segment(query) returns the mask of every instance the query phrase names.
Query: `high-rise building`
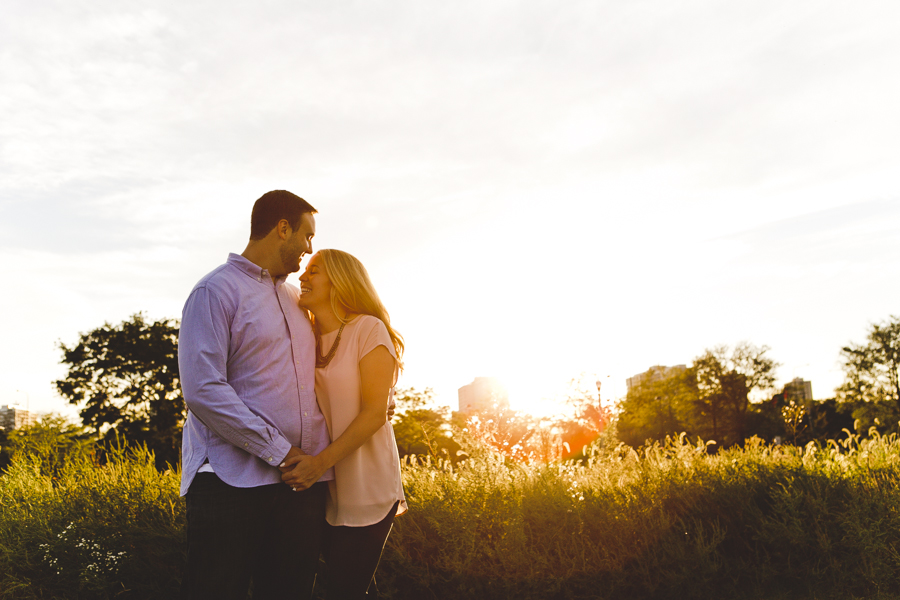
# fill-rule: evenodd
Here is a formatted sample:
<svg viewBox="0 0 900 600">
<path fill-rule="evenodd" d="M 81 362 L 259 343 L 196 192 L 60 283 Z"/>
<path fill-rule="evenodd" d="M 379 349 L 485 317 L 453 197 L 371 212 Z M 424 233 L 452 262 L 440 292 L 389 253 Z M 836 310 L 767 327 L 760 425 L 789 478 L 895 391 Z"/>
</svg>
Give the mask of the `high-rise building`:
<svg viewBox="0 0 900 600">
<path fill-rule="evenodd" d="M 465 413 L 470 413 L 488 409 L 495 404 L 508 405 L 508 393 L 502 384 L 496 378 L 488 377 L 476 377 L 473 382 L 458 389 L 459 411 Z"/>
<path fill-rule="evenodd" d="M 805 402 L 813 400 L 813 396 L 810 382 L 798 377 L 784 386 L 783 390 L 785 401 Z"/>
<path fill-rule="evenodd" d="M 637 386 L 643 383 L 647 383 L 661 380 L 667 377 L 683 372 L 687 369 L 686 365 L 681 364 L 670 367 L 658 365 L 652 367 L 645 372 L 636 375 L 626 380 L 626 383 L 628 391 Z"/>
<path fill-rule="evenodd" d="M 0 406 L 0 427 L 9 430 L 25 427 L 35 424 L 37 420 L 37 415 L 14 405 Z"/>
</svg>

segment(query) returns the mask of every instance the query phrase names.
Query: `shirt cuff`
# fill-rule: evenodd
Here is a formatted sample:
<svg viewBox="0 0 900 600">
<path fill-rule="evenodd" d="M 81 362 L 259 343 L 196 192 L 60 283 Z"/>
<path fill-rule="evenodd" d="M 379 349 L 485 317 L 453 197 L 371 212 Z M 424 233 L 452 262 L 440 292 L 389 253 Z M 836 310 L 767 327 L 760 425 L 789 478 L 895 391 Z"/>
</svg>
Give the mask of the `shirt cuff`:
<svg viewBox="0 0 900 600">
<path fill-rule="evenodd" d="M 276 467 L 282 463 L 293 446 L 285 438 L 280 438 L 272 443 L 260 457 L 265 463 L 271 466 Z"/>
</svg>

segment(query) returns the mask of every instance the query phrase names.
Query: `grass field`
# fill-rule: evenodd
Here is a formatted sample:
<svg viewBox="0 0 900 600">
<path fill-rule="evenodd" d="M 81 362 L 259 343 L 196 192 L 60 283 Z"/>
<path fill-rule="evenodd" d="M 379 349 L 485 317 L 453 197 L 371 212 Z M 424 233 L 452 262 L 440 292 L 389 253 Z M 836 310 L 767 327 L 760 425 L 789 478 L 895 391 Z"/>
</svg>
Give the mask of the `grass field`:
<svg viewBox="0 0 900 600">
<path fill-rule="evenodd" d="M 404 481 L 411 512 L 397 519 L 376 579 L 382 598 L 635 598 L 898 598 L 900 589 L 900 441 L 875 434 L 869 440 L 853 436 L 827 446 L 773 447 L 751 441 L 744 447 L 709 455 L 704 447 L 679 439 L 638 452 L 620 446 L 594 449 L 583 463 L 515 464 L 481 447 L 468 447 L 471 459 L 459 464 L 404 461 Z M 158 472 L 146 452 L 118 451 L 100 468 L 87 453 L 49 469 L 41 456 L 19 456 L 0 479 L 0 598 L 176 598 L 183 558 L 184 506 L 178 495 L 178 472 Z"/>
</svg>

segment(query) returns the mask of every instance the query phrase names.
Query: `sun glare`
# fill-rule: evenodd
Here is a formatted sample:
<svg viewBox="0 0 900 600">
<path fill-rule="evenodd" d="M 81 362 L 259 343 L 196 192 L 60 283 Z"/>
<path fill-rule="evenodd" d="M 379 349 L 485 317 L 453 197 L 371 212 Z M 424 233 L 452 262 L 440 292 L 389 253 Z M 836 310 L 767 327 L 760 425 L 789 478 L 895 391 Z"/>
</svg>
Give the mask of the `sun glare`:
<svg viewBox="0 0 900 600">
<path fill-rule="evenodd" d="M 566 406 L 562 399 L 566 391 L 566 382 L 553 381 L 549 378 L 542 380 L 527 372 L 507 372 L 498 375 L 499 381 L 507 390 L 511 407 L 515 410 L 527 413 L 538 418 L 555 416 L 565 412 Z"/>
</svg>

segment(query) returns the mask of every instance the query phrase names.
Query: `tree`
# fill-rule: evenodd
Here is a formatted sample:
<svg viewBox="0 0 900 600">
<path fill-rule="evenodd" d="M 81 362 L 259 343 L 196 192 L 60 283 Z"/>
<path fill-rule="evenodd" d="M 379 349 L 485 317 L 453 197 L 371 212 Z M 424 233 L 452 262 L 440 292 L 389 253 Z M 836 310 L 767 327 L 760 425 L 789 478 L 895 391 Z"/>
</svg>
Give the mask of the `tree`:
<svg viewBox="0 0 900 600">
<path fill-rule="evenodd" d="M 887 321 L 872 325 L 865 344 L 850 344 L 842 349 L 843 369 L 845 373 L 845 382 L 837 389 L 840 400 L 873 403 L 882 403 L 890 405 L 894 413 L 900 413 L 900 316 L 891 316 Z"/>
<path fill-rule="evenodd" d="M 850 344 L 841 350 L 845 381 L 836 391 L 839 402 L 845 407 L 852 407 L 852 415 L 857 426 L 857 432 L 864 434 L 874 425 L 882 434 L 897 431 L 897 423 L 900 418 L 900 385 L 898 381 L 898 369 L 900 365 L 900 317 L 890 316 L 887 321 L 871 325 L 865 344 Z"/>
<path fill-rule="evenodd" d="M 694 412 L 697 399 L 696 389 L 692 384 L 692 375 L 689 371 L 670 369 L 657 371 L 652 376 L 644 378 L 640 383 L 629 390 L 625 399 L 619 406 L 619 415 L 617 425 L 617 435 L 621 441 L 633 447 L 638 447 L 648 441 L 663 441 L 666 436 L 683 432 L 693 435 Z"/>
<path fill-rule="evenodd" d="M 763 392 L 772 388 L 775 381 L 774 373 L 777 363 L 766 355 L 769 350 L 767 346 L 758 347 L 742 341 L 729 353 L 728 346 L 720 346 L 707 350 L 695 360 L 686 375 L 696 394 L 693 428 L 697 434 L 706 439 L 715 440 L 720 447 L 727 447 L 741 443 L 748 437 L 748 415 L 751 410 L 750 396 L 754 391 Z"/>
<path fill-rule="evenodd" d="M 666 436 L 685 432 L 691 437 L 696 436 L 716 442 L 718 447 L 726 447 L 741 443 L 760 426 L 759 406 L 751 403 L 750 395 L 773 387 L 776 363 L 767 356 L 768 346 L 757 347 L 745 342 L 736 345 L 732 351 L 726 345 L 705 350 L 686 370 L 671 369 L 654 372 L 630 390 L 620 406 L 617 433 L 623 442 L 636 447 L 647 441 L 663 441 Z"/>
<path fill-rule="evenodd" d="M 60 342 L 59 347 L 63 354 L 62 362 L 68 369 L 66 377 L 55 382 L 56 389 L 72 404 L 83 406 L 80 412 L 82 423 L 107 440 L 118 435 L 124 436 L 129 443 L 144 443 L 155 453 L 158 465 L 176 464 L 179 458 L 180 440 L 185 408 L 180 386 L 177 357 L 178 323 L 167 319 L 148 323 L 139 312 L 116 326 L 106 323 L 101 327 L 80 335 L 79 342 L 70 347 Z"/>
<path fill-rule="evenodd" d="M 611 405 L 604 404 L 601 394 L 601 381 L 595 377 L 590 377 L 585 373 L 579 378 L 571 380 L 565 400 L 567 405 L 573 410 L 569 418 L 558 418 L 553 425 L 559 433 L 561 443 L 566 450 L 561 458 L 575 458 L 583 456 L 583 449 L 598 439 L 601 434 L 606 431 L 612 419 Z"/>
<path fill-rule="evenodd" d="M 612 413 L 610 406 L 603 403 L 601 392 L 601 381 L 583 374 L 580 378 L 571 380 L 569 385 L 569 389 L 565 399 L 567 404 L 574 410 L 573 421 L 585 430 L 593 433 L 595 437 L 605 431 L 611 421 Z"/>
<path fill-rule="evenodd" d="M 400 456 L 411 456 L 439 458 L 447 458 L 454 462 L 460 461 L 460 445 L 451 438 L 451 420 L 448 407 L 435 405 L 433 392 L 429 387 L 420 392 L 413 388 L 395 390 L 396 416 L 391 420 Z"/>
</svg>

